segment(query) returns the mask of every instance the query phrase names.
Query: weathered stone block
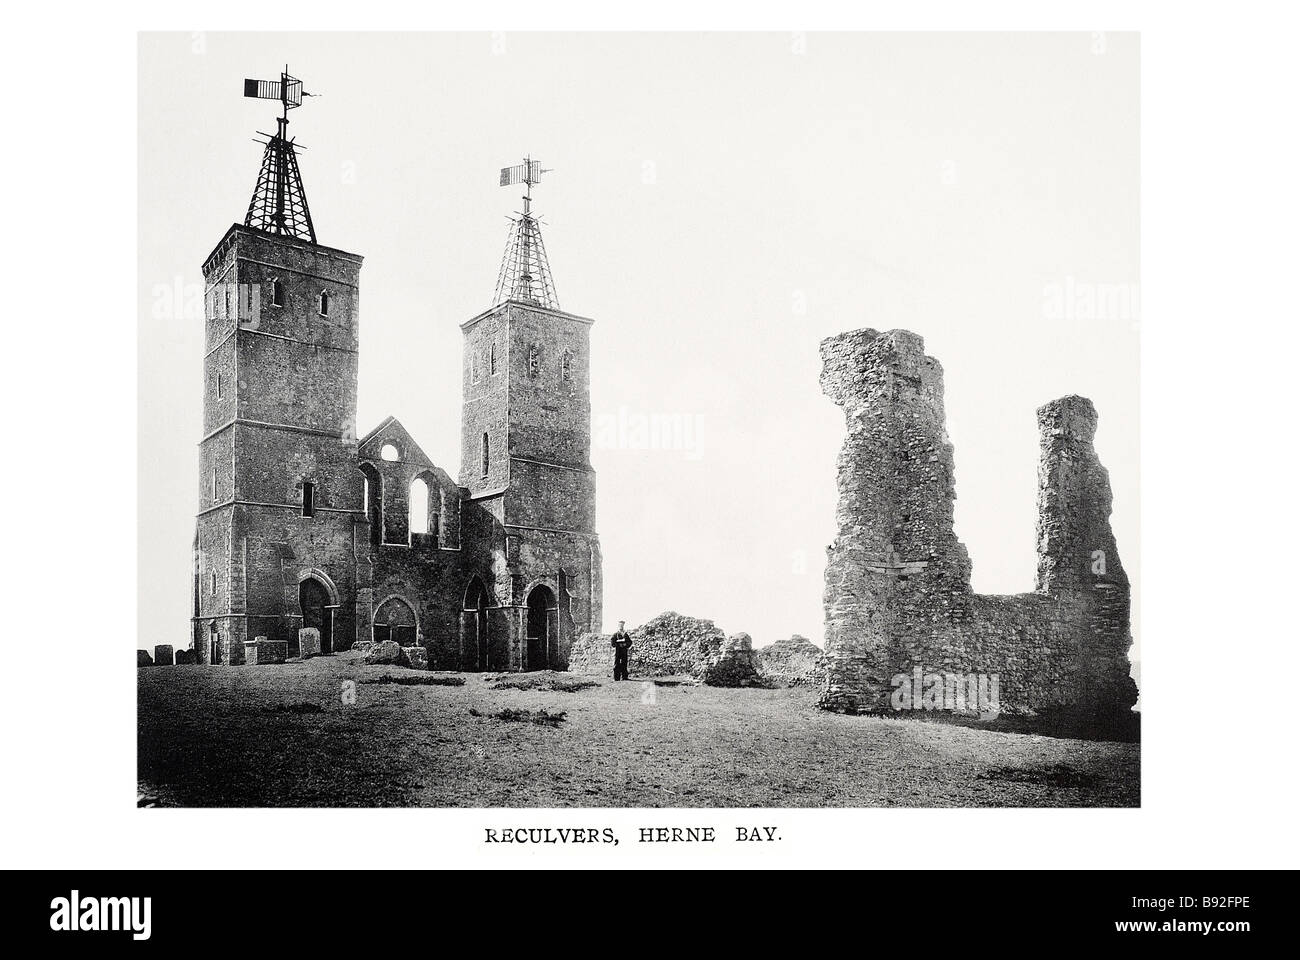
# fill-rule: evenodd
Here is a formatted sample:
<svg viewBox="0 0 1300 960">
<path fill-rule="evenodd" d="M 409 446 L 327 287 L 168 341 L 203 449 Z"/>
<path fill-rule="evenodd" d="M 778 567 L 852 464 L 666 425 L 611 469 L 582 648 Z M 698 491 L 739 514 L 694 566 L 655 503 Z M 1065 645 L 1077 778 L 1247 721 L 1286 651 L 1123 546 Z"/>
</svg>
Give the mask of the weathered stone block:
<svg viewBox="0 0 1300 960">
<path fill-rule="evenodd" d="M 154 660 L 147 650 L 141 649 L 137 649 L 137 666 L 140 667 L 150 666 L 154 664 Z"/>
<path fill-rule="evenodd" d="M 319 655 L 321 651 L 321 644 L 320 629 L 313 627 L 301 628 L 298 633 L 299 643 L 299 656 L 303 659 Z"/>
<path fill-rule="evenodd" d="M 382 664 L 397 663 L 401 656 L 402 648 L 394 641 L 382 641 L 373 644 L 365 653 L 365 662 L 369 664 Z"/>
<path fill-rule="evenodd" d="M 281 640 L 270 640 L 265 637 L 258 637 L 253 640 L 244 642 L 244 664 L 249 665 L 281 664 L 286 662 L 288 655 L 288 642 Z"/>
<path fill-rule="evenodd" d="M 154 661 L 156 665 L 174 665 L 173 645 L 161 644 L 154 647 Z"/>
<path fill-rule="evenodd" d="M 412 646 L 410 647 L 402 647 L 399 662 L 402 665 L 413 669 L 428 670 L 428 655 L 426 649 L 422 646 Z"/>
</svg>

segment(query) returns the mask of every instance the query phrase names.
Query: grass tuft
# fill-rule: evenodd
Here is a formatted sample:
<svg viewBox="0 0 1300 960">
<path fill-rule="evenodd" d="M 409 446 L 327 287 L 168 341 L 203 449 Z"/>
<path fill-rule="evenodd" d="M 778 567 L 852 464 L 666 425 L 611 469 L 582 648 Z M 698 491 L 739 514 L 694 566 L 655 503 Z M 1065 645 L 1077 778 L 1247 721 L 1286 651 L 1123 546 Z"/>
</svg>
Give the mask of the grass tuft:
<svg viewBox="0 0 1300 960">
<path fill-rule="evenodd" d="M 534 710 L 507 708 L 494 713 L 486 714 L 472 708 L 468 711 L 471 716 L 495 719 L 507 722 L 526 722 L 544 726 L 557 727 L 566 720 L 567 715 L 565 711 L 560 711 L 553 713 L 544 709 Z"/>
<path fill-rule="evenodd" d="M 396 676 L 384 673 L 381 677 L 362 680 L 361 683 L 372 684 L 421 685 L 444 686 L 462 686 L 465 682 L 464 678 L 457 676 L 440 676 L 415 674 Z"/>
<path fill-rule="evenodd" d="M 297 703 L 272 705 L 263 707 L 263 712 L 270 713 L 315 714 L 324 712 L 323 707 L 317 703 L 299 702 Z"/>
</svg>

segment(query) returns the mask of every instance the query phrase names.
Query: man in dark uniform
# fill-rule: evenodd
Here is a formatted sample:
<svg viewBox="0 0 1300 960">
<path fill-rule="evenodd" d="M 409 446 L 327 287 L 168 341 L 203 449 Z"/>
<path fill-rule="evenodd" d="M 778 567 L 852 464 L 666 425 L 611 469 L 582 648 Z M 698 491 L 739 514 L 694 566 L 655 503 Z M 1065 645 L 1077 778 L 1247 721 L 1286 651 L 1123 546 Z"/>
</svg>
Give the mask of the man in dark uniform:
<svg viewBox="0 0 1300 960">
<path fill-rule="evenodd" d="M 614 674 L 614 681 L 628 680 L 628 655 L 633 641 L 624 628 L 625 621 L 620 620 L 618 629 L 611 638 L 611 645 L 615 651 Z"/>
</svg>

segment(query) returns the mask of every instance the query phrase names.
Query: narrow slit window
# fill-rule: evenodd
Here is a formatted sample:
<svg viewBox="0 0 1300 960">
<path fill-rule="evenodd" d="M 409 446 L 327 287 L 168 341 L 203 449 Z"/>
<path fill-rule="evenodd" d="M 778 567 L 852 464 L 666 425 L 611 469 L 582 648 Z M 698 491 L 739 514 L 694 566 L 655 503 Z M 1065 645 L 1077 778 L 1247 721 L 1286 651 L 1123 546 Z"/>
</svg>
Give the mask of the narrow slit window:
<svg viewBox="0 0 1300 960">
<path fill-rule="evenodd" d="M 572 355 L 566 351 L 561 358 L 561 376 L 563 381 L 571 381 L 572 377 Z"/>
<path fill-rule="evenodd" d="M 487 479 L 489 472 L 490 461 L 489 454 L 489 437 L 486 432 L 482 434 L 481 445 L 481 453 L 482 475 L 483 479 Z"/>
<path fill-rule="evenodd" d="M 216 378 L 216 398 L 219 400 L 224 399 L 223 379 L 222 375 L 218 374 Z"/>
<path fill-rule="evenodd" d="M 272 304 L 277 307 L 284 307 L 285 299 L 284 283 L 278 279 L 273 281 L 272 286 Z"/>
<path fill-rule="evenodd" d="M 215 467 L 211 470 L 211 482 L 210 486 L 211 490 L 211 499 L 215 502 L 218 498 L 218 488 L 217 471 Z"/>
<path fill-rule="evenodd" d="M 330 301 L 328 293 L 324 291 L 320 292 L 319 305 L 319 314 L 322 316 L 328 316 L 329 314 Z"/>
<path fill-rule="evenodd" d="M 495 341 L 490 344 L 489 359 L 489 371 L 490 375 L 496 375 L 497 371 L 497 347 Z"/>
<path fill-rule="evenodd" d="M 315 503 L 314 505 L 315 484 L 311 482 L 304 482 L 302 490 L 302 516 L 306 517 L 310 517 L 314 516 Z"/>
</svg>

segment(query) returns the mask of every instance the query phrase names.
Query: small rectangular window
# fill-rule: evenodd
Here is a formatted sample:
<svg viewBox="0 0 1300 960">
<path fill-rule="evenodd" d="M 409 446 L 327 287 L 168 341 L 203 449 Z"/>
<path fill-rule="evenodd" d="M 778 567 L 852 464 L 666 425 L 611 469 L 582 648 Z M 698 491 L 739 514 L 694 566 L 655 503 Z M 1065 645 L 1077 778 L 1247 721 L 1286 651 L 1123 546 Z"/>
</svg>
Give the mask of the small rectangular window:
<svg viewBox="0 0 1300 960">
<path fill-rule="evenodd" d="M 211 470 L 211 497 L 214 502 L 218 499 L 218 490 L 217 471 L 215 467 Z"/>
<path fill-rule="evenodd" d="M 302 516 L 306 517 L 310 517 L 314 516 L 314 483 L 310 482 L 304 482 L 302 490 Z"/>
<path fill-rule="evenodd" d="M 272 286 L 272 305 L 279 307 L 284 306 L 284 287 L 283 282 L 279 280 L 274 280 Z"/>
<path fill-rule="evenodd" d="M 222 400 L 224 396 L 223 385 L 223 378 L 221 374 L 218 374 L 216 380 L 216 396 L 218 400 Z"/>
</svg>

